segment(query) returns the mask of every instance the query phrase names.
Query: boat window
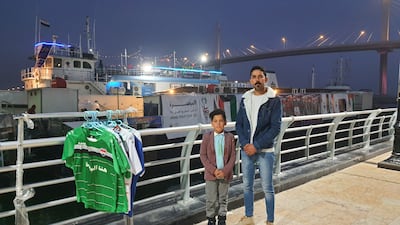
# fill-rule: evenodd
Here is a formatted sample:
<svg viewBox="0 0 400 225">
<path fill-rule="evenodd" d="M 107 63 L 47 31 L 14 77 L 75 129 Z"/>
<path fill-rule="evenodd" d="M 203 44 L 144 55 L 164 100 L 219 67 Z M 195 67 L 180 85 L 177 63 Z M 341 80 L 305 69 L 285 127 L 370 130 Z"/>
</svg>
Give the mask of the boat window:
<svg viewBox="0 0 400 225">
<path fill-rule="evenodd" d="M 62 59 L 60 58 L 54 58 L 54 67 L 56 67 L 61 68 L 62 66 Z"/>
<path fill-rule="evenodd" d="M 92 68 L 90 64 L 91 63 L 89 63 L 85 61 L 83 63 L 83 68 L 90 69 Z"/>
<path fill-rule="evenodd" d="M 74 61 L 73 64 L 74 64 L 74 68 L 81 68 L 81 62 L 79 61 Z"/>
</svg>

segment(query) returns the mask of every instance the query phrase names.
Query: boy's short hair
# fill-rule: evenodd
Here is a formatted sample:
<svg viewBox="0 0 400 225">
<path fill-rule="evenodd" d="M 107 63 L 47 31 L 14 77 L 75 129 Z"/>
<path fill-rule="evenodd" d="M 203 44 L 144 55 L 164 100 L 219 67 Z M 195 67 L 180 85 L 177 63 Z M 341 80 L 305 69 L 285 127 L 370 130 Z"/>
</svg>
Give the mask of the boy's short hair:
<svg viewBox="0 0 400 225">
<path fill-rule="evenodd" d="M 210 113 L 209 116 L 212 121 L 214 117 L 214 116 L 218 115 L 222 115 L 222 116 L 225 122 L 226 120 L 226 115 L 224 111 L 225 110 L 220 109 L 216 109 Z"/>
</svg>

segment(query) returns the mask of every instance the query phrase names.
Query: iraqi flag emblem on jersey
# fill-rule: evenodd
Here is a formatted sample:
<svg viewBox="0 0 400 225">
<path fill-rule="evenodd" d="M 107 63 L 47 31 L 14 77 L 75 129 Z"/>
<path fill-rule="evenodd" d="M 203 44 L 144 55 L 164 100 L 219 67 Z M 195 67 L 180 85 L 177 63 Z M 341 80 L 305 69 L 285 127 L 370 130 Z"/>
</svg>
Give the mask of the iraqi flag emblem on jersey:
<svg viewBox="0 0 400 225">
<path fill-rule="evenodd" d="M 103 156 L 104 156 L 108 155 L 108 151 L 104 148 L 100 148 L 99 153 Z"/>
</svg>

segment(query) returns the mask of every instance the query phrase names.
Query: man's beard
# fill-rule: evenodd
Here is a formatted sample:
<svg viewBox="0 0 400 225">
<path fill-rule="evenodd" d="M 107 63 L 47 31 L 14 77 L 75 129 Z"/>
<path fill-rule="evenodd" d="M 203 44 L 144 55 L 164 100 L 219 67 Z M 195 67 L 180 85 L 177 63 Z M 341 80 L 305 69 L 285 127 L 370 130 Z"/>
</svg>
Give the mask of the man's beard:
<svg viewBox="0 0 400 225">
<path fill-rule="evenodd" d="M 256 89 L 263 88 L 261 83 L 260 82 L 256 82 L 254 85 L 255 90 Z"/>
</svg>

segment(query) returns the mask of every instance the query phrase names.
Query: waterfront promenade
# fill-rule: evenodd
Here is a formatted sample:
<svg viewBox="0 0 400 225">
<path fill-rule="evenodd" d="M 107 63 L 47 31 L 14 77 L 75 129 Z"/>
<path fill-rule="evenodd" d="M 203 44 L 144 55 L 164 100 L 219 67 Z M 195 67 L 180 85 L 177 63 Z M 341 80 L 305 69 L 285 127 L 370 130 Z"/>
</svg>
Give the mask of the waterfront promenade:
<svg viewBox="0 0 400 225">
<path fill-rule="evenodd" d="M 146 176 L 137 183 L 138 193 L 147 195 L 135 201 L 135 214 L 128 224 L 124 215 L 99 212 L 83 213 L 82 204 L 76 203 L 76 196 L 72 193 L 74 177 L 67 173 L 55 179 L 53 173 L 46 176 L 50 180 L 30 180 L 32 173 L 55 171 L 64 167 L 64 163 L 60 158 L 59 149 L 65 141 L 65 136 L 24 140 L 24 117 L 18 117 L 18 141 L 1 142 L 0 151 L 16 151 L 18 159 L 26 157 L 26 162 L 1 167 L 0 174 L 16 173 L 15 185 L 0 188 L 1 199 L 2 209 L 0 213 L 0 224 L 13 224 L 13 217 L 18 215 L 11 204 L 14 193 L 20 194 L 22 189 L 34 187 L 36 195 L 29 200 L 27 209 L 31 224 L 46 224 L 61 225 L 74 224 L 97 225 L 111 224 L 120 225 L 132 224 L 141 225 L 191 225 L 199 223 L 205 219 L 205 202 L 203 176 L 203 168 L 199 162 L 198 145 L 202 142 L 197 138 L 203 131 L 209 129 L 210 125 L 197 125 L 157 129 L 147 129 L 139 131 L 144 141 L 144 151 L 146 155 Z M 297 219 L 309 214 L 314 218 L 323 215 L 319 211 L 327 201 L 314 202 L 324 198 L 305 195 L 310 191 L 291 194 L 297 197 L 281 198 L 299 187 L 323 180 L 330 175 L 364 162 L 388 152 L 392 152 L 396 109 L 379 109 L 371 110 L 282 118 L 283 125 L 276 146 L 276 164 L 274 168 L 275 189 L 277 194 L 276 224 L 286 224 L 287 220 L 292 221 L 291 214 Z M 229 190 L 230 211 L 243 206 L 242 176 L 239 158 L 235 170 L 235 177 Z M 49 146 L 54 146 L 57 152 L 53 153 L 54 158 L 45 157 L 41 162 L 31 161 L 31 155 L 23 149 L 31 148 L 33 153 L 44 155 Z M 160 144 L 155 140 L 177 132 L 186 132 L 187 136 L 172 143 Z M 31 119 L 69 117 L 83 117 L 83 113 L 75 114 L 28 114 Z M 347 196 L 351 192 L 335 187 L 347 182 L 340 182 L 335 180 L 328 185 L 324 184 L 320 191 L 328 192 L 328 188 L 341 191 L 338 195 Z M 42 192 L 48 192 L 50 186 L 69 193 L 54 192 L 54 199 L 44 198 Z M 243 209 L 229 215 L 229 224 L 234 224 L 243 214 Z M 259 179 L 255 180 L 256 199 L 263 198 Z M 264 205 L 258 206 L 256 217 L 262 225 Z M 296 207 L 300 210 L 290 214 L 285 207 Z M 51 127 L 60 128 L 58 119 Z M 227 127 L 234 127 L 234 122 L 229 122 Z M 380 191 L 384 190 L 379 184 L 376 190 Z M 361 190 L 362 185 L 358 185 L 354 189 Z M 396 178 L 387 180 L 396 181 L 400 179 Z M 369 175 L 371 171 L 362 171 Z M 59 207 L 65 207 L 60 213 Z M 71 213 L 65 214 L 66 208 Z M 340 214 L 334 218 L 344 217 Z M 309 224 L 300 222 L 292 224 Z M 317 190 L 310 193 L 318 194 Z"/>
<path fill-rule="evenodd" d="M 318 225 L 322 224 L 359 225 L 400 225 L 400 172 L 376 167 L 377 163 L 389 157 L 392 152 L 389 152 L 320 178 L 276 194 L 276 214 L 275 225 Z M 254 217 L 256 224 L 265 224 L 265 208 L 263 199 L 255 202 L 255 213 Z M 243 215 L 244 211 L 243 207 L 231 210 L 227 216 L 227 224 L 232 225 L 237 223 Z M 204 221 L 196 224 L 200 225 L 204 225 L 208 223 Z"/>
</svg>

